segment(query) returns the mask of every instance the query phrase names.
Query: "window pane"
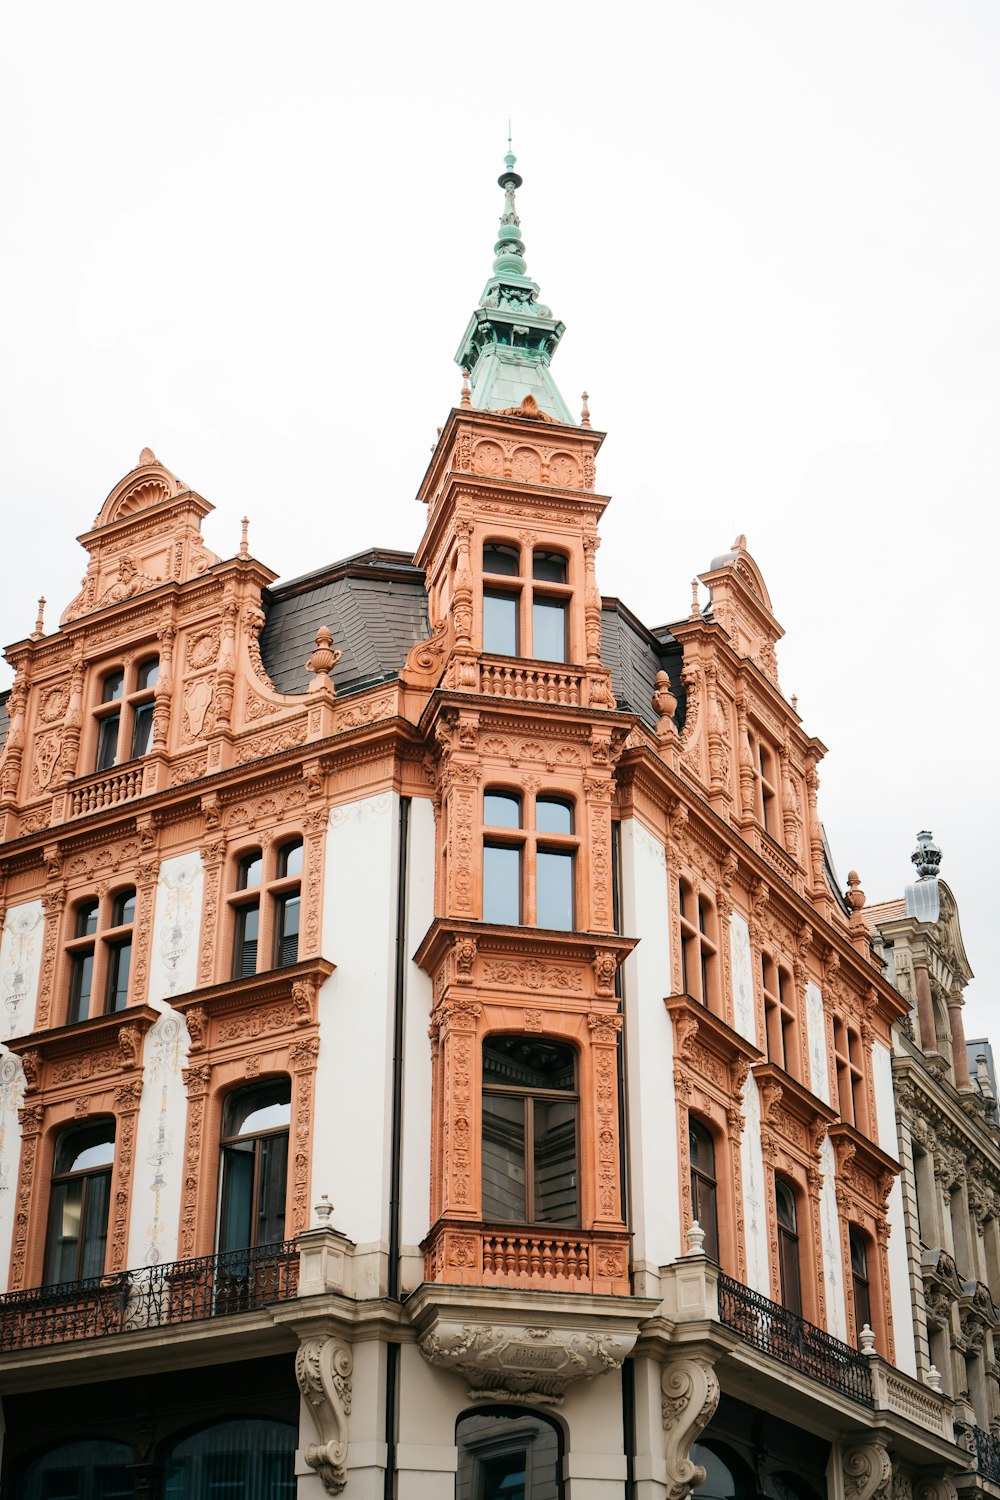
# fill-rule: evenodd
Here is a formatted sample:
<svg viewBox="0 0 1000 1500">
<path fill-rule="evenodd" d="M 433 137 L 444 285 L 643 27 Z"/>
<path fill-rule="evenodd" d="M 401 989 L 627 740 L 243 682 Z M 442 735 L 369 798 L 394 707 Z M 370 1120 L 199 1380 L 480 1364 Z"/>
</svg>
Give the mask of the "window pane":
<svg viewBox="0 0 1000 1500">
<path fill-rule="evenodd" d="M 108 978 L 105 1009 L 107 1013 L 115 1013 L 125 1009 L 127 1004 L 132 945 L 130 939 L 123 942 L 109 945 L 108 960 Z"/>
<path fill-rule="evenodd" d="M 483 1458 L 480 1464 L 480 1500 L 525 1500 L 527 1456 L 523 1449 L 493 1458 Z"/>
<path fill-rule="evenodd" d="M 578 1220 L 576 1176 L 576 1103 L 560 1100 L 548 1101 L 535 1099 L 534 1104 L 534 1219 L 539 1222 L 558 1224 L 576 1224 Z"/>
<path fill-rule="evenodd" d="M 238 866 L 237 889 L 251 889 L 261 884 L 263 864 L 261 851 L 257 850 L 241 858 Z"/>
<path fill-rule="evenodd" d="M 104 1273 L 111 1177 L 110 1171 L 87 1176 L 83 1226 L 80 1276 L 84 1278 L 100 1276 Z"/>
<path fill-rule="evenodd" d="M 219 1238 L 219 1251 L 246 1249 L 251 1243 L 253 1211 L 254 1145 L 252 1140 L 223 1148 L 223 1178 Z"/>
<path fill-rule="evenodd" d="M 77 915 L 75 927 L 75 937 L 82 937 L 96 933 L 98 920 L 98 904 L 96 900 L 82 905 L 77 910 Z"/>
<path fill-rule="evenodd" d="M 559 834 L 573 834 L 573 816 L 571 804 L 561 800 L 548 798 L 537 798 L 535 808 L 535 826 L 538 831 Z"/>
<path fill-rule="evenodd" d="M 130 754 L 132 759 L 140 758 L 148 753 L 152 741 L 153 719 L 153 704 L 149 702 L 138 706 L 134 712 L 133 730 Z"/>
<path fill-rule="evenodd" d="M 536 863 L 537 879 L 536 907 L 537 924 L 542 927 L 561 930 L 571 930 L 573 926 L 573 874 L 574 860 L 572 854 L 538 850 Z"/>
<path fill-rule="evenodd" d="M 300 838 L 286 843 L 279 852 L 277 871 L 278 878 L 290 877 L 301 875 L 303 862 L 303 842 Z"/>
<path fill-rule="evenodd" d="M 137 687 L 139 691 L 153 687 L 157 682 L 159 670 L 159 663 L 157 658 L 151 658 L 140 665 L 137 676 Z"/>
<path fill-rule="evenodd" d="M 100 720 L 99 741 L 95 769 L 100 770 L 108 769 L 116 763 L 117 757 L 117 749 L 120 721 L 120 714 L 115 713 Z"/>
<path fill-rule="evenodd" d="M 518 655 L 517 622 L 518 602 L 516 596 L 504 594 L 484 593 L 483 650 L 487 653 L 514 656 Z"/>
<path fill-rule="evenodd" d="M 557 662 L 565 662 L 567 653 L 566 640 L 566 604 L 536 599 L 533 604 L 533 659 Z"/>
<path fill-rule="evenodd" d="M 483 1045 L 483 1078 L 485 1087 L 496 1085 L 508 1088 L 575 1091 L 575 1053 L 573 1047 L 522 1035 L 494 1035 L 485 1038 Z"/>
<path fill-rule="evenodd" d="M 248 1136 L 290 1124 L 290 1080 L 286 1077 L 251 1088 L 238 1091 L 228 1096 L 225 1107 L 223 1137 Z"/>
<path fill-rule="evenodd" d="M 108 674 L 104 679 L 102 687 L 102 702 L 106 703 L 119 700 L 122 695 L 124 684 L 124 672 L 119 670 Z"/>
<path fill-rule="evenodd" d="M 53 1185 L 51 1192 L 49 1228 L 44 1282 L 49 1285 L 77 1279 L 77 1257 L 82 1209 L 84 1182 L 82 1178 L 75 1181 Z"/>
<path fill-rule="evenodd" d="M 275 967 L 285 967 L 295 964 L 298 959 L 299 927 L 300 917 L 300 896 L 297 891 L 280 897 L 276 901 Z"/>
<path fill-rule="evenodd" d="M 71 1129 L 60 1134 L 56 1152 L 54 1175 L 59 1176 L 70 1171 L 81 1171 L 113 1163 L 115 1129 L 113 1120 L 106 1120 L 87 1127 Z"/>
<path fill-rule="evenodd" d="M 234 954 L 234 977 L 245 977 L 255 974 L 257 969 L 257 949 L 259 926 L 259 902 L 243 906 L 237 909 L 235 949 Z"/>
<path fill-rule="evenodd" d="M 520 899 L 520 873 L 521 851 L 517 846 L 489 845 L 484 846 L 483 877 L 483 921 L 517 926 L 521 921 Z"/>
<path fill-rule="evenodd" d="M 532 576 L 537 581 L 552 582 L 565 584 L 567 580 L 567 560 L 565 556 L 555 553 L 535 551 L 533 555 Z"/>
<path fill-rule="evenodd" d="M 483 1097 L 483 1216 L 486 1221 L 524 1222 L 526 1215 L 524 1101 L 517 1099 L 487 1094 Z"/>
<path fill-rule="evenodd" d="M 709 1176 L 714 1176 L 715 1169 L 714 1156 L 714 1145 L 710 1132 L 692 1118 L 689 1122 L 689 1147 L 691 1164 Z"/>
<path fill-rule="evenodd" d="M 73 953 L 72 961 L 69 1014 L 68 1021 L 72 1024 L 88 1018 L 89 1013 L 93 975 L 94 954 L 92 949 L 85 953 Z"/>
<path fill-rule="evenodd" d="M 134 890 L 122 892 L 115 898 L 112 921 L 113 926 L 121 926 L 130 924 L 134 921 L 136 894 Z"/>
<path fill-rule="evenodd" d="M 483 571 L 494 575 L 517 576 L 520 569 L 519 552 L 517 548 L 501 545 L 486 545 L 483 550 Z"/>
<path fill-rule="evenodd" d="M 278 1243 L 284 1239 L 288 1143 L 287 1132 L 263 1138 L 259 1143 L 260 1161 L 260 1178 L 259 1195 L 256 1213 L 256 1245 Z"/>
<path fill-rule="evenodd" d="M 280 1422 L 254 1418 L 216 1423 L 178 1441 L 167 1458 L 163 1500 L 249 1500 L 295 1500 L 296 1490 L 295 1467 L 296 1427 Z"/>
<path fill-rule="evenodd" d="M 484 822 L 486 826 L 516 829 L 521 828 L 521 800 L 517 795 L 497 792 L 487 792 L 484 797 Z"/>
</svg>

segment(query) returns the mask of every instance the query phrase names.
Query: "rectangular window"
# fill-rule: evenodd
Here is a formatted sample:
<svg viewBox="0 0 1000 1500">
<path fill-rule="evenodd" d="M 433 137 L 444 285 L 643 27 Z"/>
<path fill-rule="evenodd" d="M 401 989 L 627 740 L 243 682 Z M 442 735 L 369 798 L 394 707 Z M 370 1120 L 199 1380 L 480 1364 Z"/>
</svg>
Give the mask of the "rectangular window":
<svg viewBox="0 0 1000 1500">
<path fill-rule="evenodd" d="M 94 954 L 92 950 L 88 952 L 73 954 L 70 990 L 69 1024 L 86 1019 L 89 1015 L 93 977 Z"/>
<path fill-rule="evenodd" d="M 485 844 L 483 855 L 483 921 L 508 925 L 519 925 L 521 921 L 520 893 L 521 887 L 521 852 L 518 846 L 495 844 Z"/>
<path fill-rule="evenodd" d="M 525 1148 L 524 1100 L 484 1093 L 483 1100 L 483 1216 L 486 1221 L 523 1223 L 527 1215 L 524 1162 Z"/>
<path fill-rule="evenodd" d="M 153 719 L 153 702 L 147 702 L 135 708 L 131 749 L 131 758 L 135 759 L 144 756 L 148 753 L 152 741 Z"/>
<path fill-rule="evenodd" d="M 538 849 L 536 864 L 537 887 L 536 892 L 537 924 L 542 927 L 558 930 L 568 931 L 573 929 L 573 878 L 574 862 L 572 853 Z"/>
<path fill-rule="evenodd" d="M 274 966 L 278 968 L 293 965 L 298 961 L 298 952 L 301 902 L 299 891 L 276 898 L 275 957 Z"/>
<path fill-rule="evenodd" d="M 120 722 L 120 714 L 116 713 L 105 717 L 100 720 L 99 738 L 95 769 L 99 771 L 108 769 L 114 766 L 117 760 L 117 750 Z"/>
<path fill-rule="evenodd" d="M 117 1013 L 127 1007 L 132 943 L 130 938 L 108 945 L 108 975 L 105 1008 L 107 1013 Z"/>
<path fill-rule="evenodd" d="M 576 1142 L 576 1102 L 534 1099 L 533 1104 L 534 1148 L 534 1219 L 541 1223 L 574 1225 L 578 1223 Z"/>
<path fill-rule="evenodd" d="M 236 908 L 236 929 L 233 978 L 246 977 L 256 973 L 257 965 L 257 951 L 259 931 L 259 901 Z"/>
<path fill-rule="evenodd" d="M 533 605 L 533 659 L 564 663 L 567 658 L 566 626 L 567 608 L 565 603 L 535 598 Z"/>
<path fill-rule="evenodd" d="M 518 655 L 518 599 L 516 595 L 484 591 L 483 606 L 483 649 L 485 653 L 512 656 Z"/>
</svg>

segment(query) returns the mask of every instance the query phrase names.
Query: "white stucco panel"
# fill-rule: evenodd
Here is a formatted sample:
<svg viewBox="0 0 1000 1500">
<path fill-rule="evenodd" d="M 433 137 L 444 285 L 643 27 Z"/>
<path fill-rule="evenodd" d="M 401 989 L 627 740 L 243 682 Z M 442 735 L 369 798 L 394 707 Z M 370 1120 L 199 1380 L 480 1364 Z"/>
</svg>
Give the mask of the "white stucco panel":
<svg viewBox="0 0 1000 1500">
<path fill-rule="evenodd" d="M 0 939 L 0 1035 L 4 1039 L 33 1032 L 44 932 L 44 912 L 40 899 L 10 907 L 7 911 Z"/>
<path fill-rule="evenodd" d="M 149 1003 L 159 1008 L 172 996 L 182 994 L 196 987 L 204 881 L 203 863 L 199 852 L 195 850 L 163 861 L 160 866 L 155 903 L 153 940 L 150 966 Z"/>
<path fill-rule="evenodd" d="M 833 1142 L 824 1134 L 821 1149 L 821 1162 L 823 1181 L 820 1196 L 820 1221 L 828 1332 L 842 1341 L 847 1341 L 847 1323 L 838 1209 L 836 1193 L 836 1163 Z"/>
<path fill-rule="evenodd" d="M 405 984 L 404 1051 L 401 1233 L 403 1245 L 416 1248 L 429 1230 L 432 1069 L 428 1030 L 433 1000 L 433 981 L 410 958 L 432 922 L 434 911 L 435 835 L 433 803 L 427 798 L 412 798 L 409 818 L 406 929 L 408 959 Z"/>
<path fill-rule="evenodd" d="M 730 937 L 734 1017 L 734 1029 L 754 1046 L 758 1045 L 755 1010 L 752 967 L 752 956 L 749 927 L 742 915 L 734 911 L 730 918 Z"/>
<path fill-rule="evenodd" d="M 916 1355 L 911 1308 L 902 1187 L 898 1176 L 893 1184 L 887 1204 L 887 1216 L 890 1228 L 888 1247 L 889 1286 L 892 1314 L 896 1365 L 908 1373 L 916 1375 Z M 871 1062 L 876 1108 L 876 1124 L 878 1143 L 887 1154 L 898 1160 L 898 1140 L 892 1077 L 891 1052 L 876 1040 L 872 1047 Z"/>
<path fill-rule="evenodd" d="M 4 1050 L 0 1056 L 0 1293 L 7 1290 L 14 1225 L 21 1143 L 21 1134 L 18 1111 L 24 1099 L 25 1082 L 20 1059 Z"/>
<path fill-rule="evenodd" d="M 144 1045 L 143 1089 L 137 1125 L 137 1144 L 127 1264 L 131 1267 L 162 1264 L 177 1259 L 187 1107 L 187 1096 L 181 1072 L 188 1059 L 189 1039 L 184 1019 L 164 1005 L 163 1013 L 146 1034 Z"/>
<path fill-rule="evenodd" d="M 811 1091 L 827 1105 L 831 1105 L 829 1068 L 828 1063 L 825 1016 L 821 989 L 810 979 L 806 989 L 806 1012 Z"/>
<path fill-rule="evenodd" d="M 744 1128 L 741 1140 L 741 1152 L 747 1268 L 747 1283 L 750 1288 L 768 1297 L 771 1293 L 769 1267 L 767 1206 L 762 1145 L 760 1103 L 755 1079 L 751 1073 L 745 1084 L 743 1098 Z"/>
</svg>

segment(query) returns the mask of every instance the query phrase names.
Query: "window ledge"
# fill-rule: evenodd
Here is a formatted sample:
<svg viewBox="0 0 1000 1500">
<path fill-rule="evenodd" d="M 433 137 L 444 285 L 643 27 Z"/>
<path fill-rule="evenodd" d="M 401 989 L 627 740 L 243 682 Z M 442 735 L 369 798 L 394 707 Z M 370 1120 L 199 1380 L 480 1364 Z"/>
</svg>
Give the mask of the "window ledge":
<svg viewBox="0 0 1000 1500">
<path fill-rule="evenodd" d="M 293 1025 L 302 1027 L 316 1025 L 318 993 L 323 983 L 334 971 L 336 966 L 324 957 L 314 957 L 286 967 L 267 970 L 251 976 L 237 978 L 171 998 L 170 1005 L 185 1017 L 191 1037 L 192 1053 L 206 1045 L 208 1026 L 216 1027 L 234 1012 L 245 1012 L 259 1007 L 272 1009 L 272 1029 L 279 1029 L 284 1020 L 275 1007 L 275 1002 L 290 1001 L 294 1012 Z"/>
<path fill-rule="evenodd" d="M 85 1068 L 89 1077 L 103 1072 L 117 1078 L 125 1067 L 141 1067 L 141 1039 L 162 1013 L 147 1005 L 135 1005 L 109 1015 L 97 1016 L 59 1027 L 39 1031 L 7 1041 L 6 1046 L 21 1058 L 28 1090 L 41 1089 L 60 1082 L 69 1060 L 76 1061 L 76 1073 Z"/>
</svg>

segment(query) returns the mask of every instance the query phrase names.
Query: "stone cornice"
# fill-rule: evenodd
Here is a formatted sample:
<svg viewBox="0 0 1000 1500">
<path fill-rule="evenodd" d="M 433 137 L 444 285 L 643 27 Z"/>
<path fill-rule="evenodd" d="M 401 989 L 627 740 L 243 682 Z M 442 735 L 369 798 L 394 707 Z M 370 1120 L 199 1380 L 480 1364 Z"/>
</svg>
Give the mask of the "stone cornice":
<svg viewBox="0 0 1000 1500">
<path fill-rule="evenodd" d="M 304 984 L 312 993 L 303 997 L 303 1024 L 313 1024 L 316 1019 L 315 997 L 319 987 L 335 970 L 336 965 L 327 959 L 316 957 L 282 968 L 272 969 L 189 992 L 171 998 L 171 1006 L 185 1017 L 197 1007 L 214 1017 L 287 998 L 294 986 Z"/>
<path fill-rule="evenodd" d="M 465 939 L 474 943 L 473 953 L 487 953 L 530 961 L 571 961 L 593 965 L 602 953 L 608 954 L 616 969 L 639 941 L 612 933 L 585 933 L 518 926 L 510 927 L 476 921 L 436 917 L 413 955 L 413 960 L 428 973 L 435 973 L 452 948 Z M 604 988 L 611 994 L 614 985 L 608 982 Z M 609 976 L 613 982 L 614 968 Z"/>
<path fill-rule="evenodd" d="M 6 1047 L 23 1058 L 26 1053 L 36 1052 L 44 1061 L 49 1062 L 68 1056 L 76 1056 L 117 1044 L 123 1027 L 132 1027 L 142 1036 L 162 1013 L 149 1005 L 135 1005 L 110 1015 L 101 1015 L 68 1025 L 39 1031 L 6 1040 Z"/>
</svg>

